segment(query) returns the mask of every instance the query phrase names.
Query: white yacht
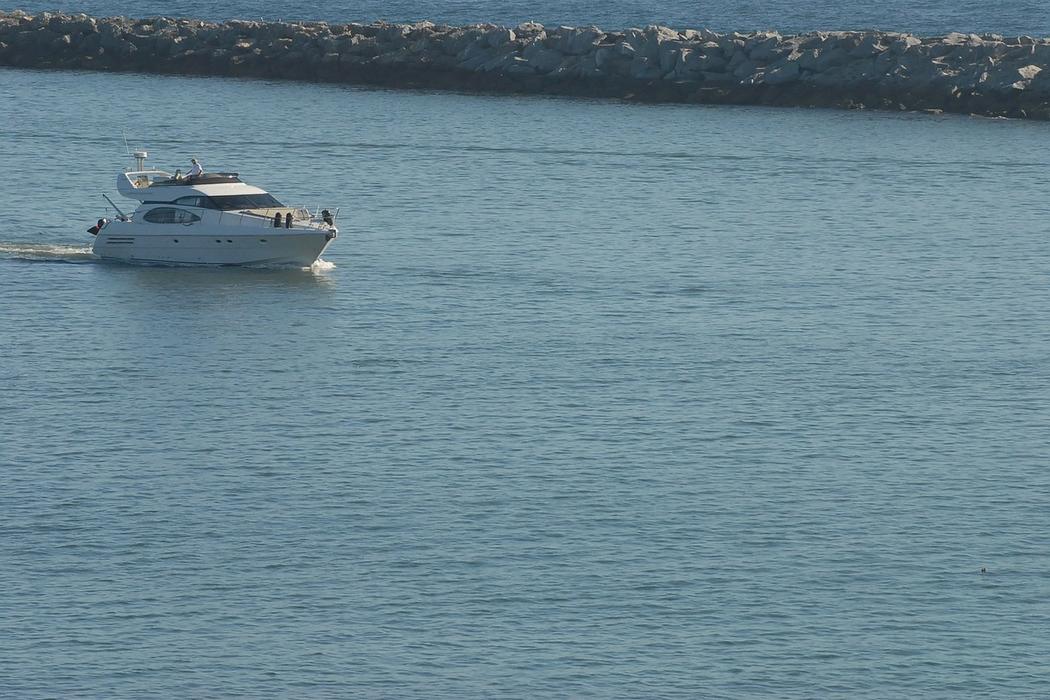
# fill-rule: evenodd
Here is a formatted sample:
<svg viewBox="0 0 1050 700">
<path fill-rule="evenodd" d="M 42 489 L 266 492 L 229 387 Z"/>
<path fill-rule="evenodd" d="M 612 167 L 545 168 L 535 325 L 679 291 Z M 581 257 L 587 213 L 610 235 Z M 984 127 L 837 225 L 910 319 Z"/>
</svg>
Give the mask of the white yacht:
<svg viewBox="0 0 1050 700">
<path fill-rule="evenodd" d="M 338 213 L 325 210 L 314 213 L 302 208 L 285 206 L 265 190 L 243 183 L 236 173 L 204 173 L 187 177 L 145 167 L 146 151 L 136 151 L 136 168 L 117 175 L 117 189 L 121 195 L 141 202 L 132 214 L 125 214 L 106 196 L 118 215 L 113 219 L 103 218 L 87 231 L 95 235 L 93 251 L 100 258 L 147 264 L 311 266 L 339 233 L 334 223 Z"/>
</svg>

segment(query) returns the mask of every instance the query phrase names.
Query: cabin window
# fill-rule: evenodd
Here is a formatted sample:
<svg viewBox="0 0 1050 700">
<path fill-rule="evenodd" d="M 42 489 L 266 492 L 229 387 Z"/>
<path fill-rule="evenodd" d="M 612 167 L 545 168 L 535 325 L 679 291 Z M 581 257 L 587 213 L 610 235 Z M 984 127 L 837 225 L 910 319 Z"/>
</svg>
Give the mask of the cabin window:
<svg viewBox="0 0 1050 700">
<path fill-rule="evenodd" d="M 173 204 L 192 207 L 214 209 L 218 208 L 210 201 L 210 198 L 206 196 L 186 196 L 174 200 Z"/>
<path fill-rule="evenodd" d="M 192 213 L 185 210 L 168 207 L 159 207 L 150 210 L 143 217 L 144 220 L 151 223 L 166 224 L 187 224 L 200 221 L 200 217 Z"/>
<path fill-rule="evenodd" d="M 227 211 L 233 210 L 278 208 L 283 206 L 278 200 L 268 193 L 258 194 L 213 196 L 209 198 L 214 207 Z"/>
</svg>

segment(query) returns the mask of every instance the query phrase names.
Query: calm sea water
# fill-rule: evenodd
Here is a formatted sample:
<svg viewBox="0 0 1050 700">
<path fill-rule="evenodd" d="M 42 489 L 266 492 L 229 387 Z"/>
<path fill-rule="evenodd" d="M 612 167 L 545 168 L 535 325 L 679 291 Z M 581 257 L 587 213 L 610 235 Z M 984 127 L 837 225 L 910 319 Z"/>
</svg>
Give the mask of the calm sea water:
<svg viewBox="0 0 1050 700">
<path fill-rule="evenodd" d="M 620 28 L 658 23 L 678 27 L 708 27 L 725 31 L 775 28 L 787 32 L 874 28 L 937 35 L 952 31 L 999 32 L 1009 34 L 1050 35 L 1050 11 L 1045 3 L 1034 0 L 1008 0 L 996 3 L 974 0 L 888 0 L 877 3 L 860 0 L 815 3 L 796 0 L 768 0 L 745 2 L 718 0 L 707 2 L 676 0 L 654 4 L 632 0 L 548 2 L 468 1 L 456 0 L 422 4 L 415 0 L 369 0 L 353 3 L 312 0 L 299 0 L 262 7 L 246 0 L 231 0 L 220 5 L 202 0 L 167 1 L 145 0 L 130 6 L 109 0 L 33 0 L 15 5 L 28 11 L 57 10 L 107 16 L 184 16 L 220 20 L 232 17 L 294 20 L 321 19 L 334 22 L 383 20 L 390 21 L 416 21 L 425 19 L 456 24 L 476 22 L 497 22 L 511 25 L 530 20 L 551 24 L 587 25 L 596 24 L 605 28 Z"/>
<path fill-rule="evenodd" d="M 637 106 L 598 101 L 408 93 L 256 81 L 0 70 L 0 134 L 5 166 L 0 264 L 0 697 L 51 697 L 677 697 L 1043 697 L 1050 679 L 1050 363 L 1049 124 L 947 117 L 752 108 Z M 343 234 L 316 270 L 149 269 L 96 262 L 87 252 L 87 227 L 103 213 L 124 153 L 121 129 L 161 167 L 184 167 L 196 155 L 210 169 L 233 169 L 291 202 L 343 207 Z"/>
</svg>

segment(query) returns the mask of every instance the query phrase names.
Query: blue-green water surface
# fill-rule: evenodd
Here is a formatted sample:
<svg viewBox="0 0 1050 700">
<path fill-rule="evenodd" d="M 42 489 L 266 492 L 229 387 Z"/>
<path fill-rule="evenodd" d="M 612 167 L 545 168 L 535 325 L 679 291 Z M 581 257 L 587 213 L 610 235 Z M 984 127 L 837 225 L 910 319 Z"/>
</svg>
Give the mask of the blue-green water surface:
<svg viewBox="0 0 1050 700">
<path fill-rule="evenodd" d="M 733 698 L 1042 697 L 1050 679 L 1050 235 L 1050 125 L 910 114 L 631 105 L 587 100 L 467 96 L 215 79 L 0 70 L 0 140 L 5 158 L 0 243 L 0 696 L 21 698 L 268 697 L 702 697 Z M 125 158 L 121 131 L 169 171 L 199 156 L 208 170 L 234 170 L 291 203 L 341 207 L 341 237 L 313 271 L 131 267 L 92 260 L 86 228 L 104 213 Z"/>
</svg>

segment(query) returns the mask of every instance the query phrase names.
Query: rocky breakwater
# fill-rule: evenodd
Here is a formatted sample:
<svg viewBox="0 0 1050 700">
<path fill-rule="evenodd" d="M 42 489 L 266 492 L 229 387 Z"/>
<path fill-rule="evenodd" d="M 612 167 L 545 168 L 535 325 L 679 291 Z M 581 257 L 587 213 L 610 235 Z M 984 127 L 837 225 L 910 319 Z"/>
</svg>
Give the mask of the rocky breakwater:
<svg viewBox="0 0 1050 700">
<path fill-rule="evenodd" d="M 660 101 L 943 111 L 998 116 L 1050 119 L 1050 40 L 955 33 L 939 38 L 884 32 L 817 32 L 789 36 L 774 32 L 718 33 L 704 29 L 679 31 L 660 26 L 609 32 L 598 28 L 548 27 L 529 22 L 513 28 L 492 25 L 446 26 L 425 22 L 414 24 L 346 24 L 233 21 L 217 23 L 159 17 L 143 19 L 43 13 L 33 16 L 18 12 L 0 13 L 0 65 L 38 68 L 75 69 L 274 78 L 475 91 L 562 94 Z"/>
</svg>

